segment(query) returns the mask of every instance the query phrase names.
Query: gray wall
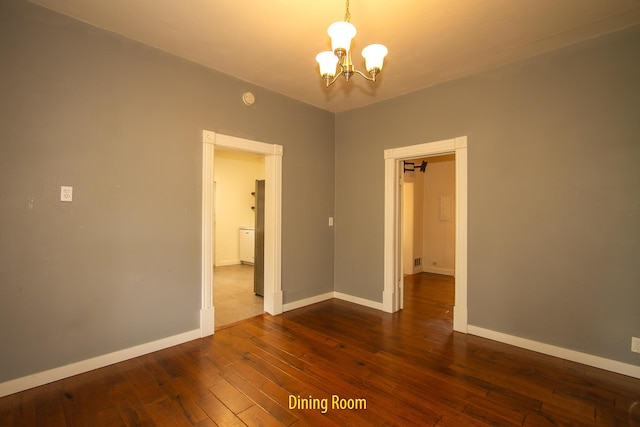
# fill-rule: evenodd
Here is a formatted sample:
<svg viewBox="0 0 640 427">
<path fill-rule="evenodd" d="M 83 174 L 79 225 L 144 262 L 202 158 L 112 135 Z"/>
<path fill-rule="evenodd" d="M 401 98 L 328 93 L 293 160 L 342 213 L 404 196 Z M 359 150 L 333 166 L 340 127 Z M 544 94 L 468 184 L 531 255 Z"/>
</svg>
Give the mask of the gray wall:
<svg viewBox="0 0 640 427">
<path fill-rule="evenodd" d="M 286 302 L 333 290 L 333 229 L 327 227 L 327 217 L 334 212 L 334 115 L 177 58 L 22 1 L 4 0 L 0 3 L 0 260 L 0 382 L 199 328 L 200 288 L 202 129 L 284 146 L 283 168 L 282 285 Z M 74 186 L 74 202 L 59 202 L 60 185 Z M 247 108 L 240 99 L 246 89 L 256 93 L 256 105 Z"/>
<path fill-rule="evenodd" d="M 469 324 L 640 366 L 640 355 L 629 352 L 631 336 L 640 336 L 640 54 L 640 26 L 608 36 L 364 108 L 336 115 L 336 209 L 335 290 L 380 302 L 383 289 L 384 149 L 428 142 L 468 135 L 468 292 Z"/>
</svg>

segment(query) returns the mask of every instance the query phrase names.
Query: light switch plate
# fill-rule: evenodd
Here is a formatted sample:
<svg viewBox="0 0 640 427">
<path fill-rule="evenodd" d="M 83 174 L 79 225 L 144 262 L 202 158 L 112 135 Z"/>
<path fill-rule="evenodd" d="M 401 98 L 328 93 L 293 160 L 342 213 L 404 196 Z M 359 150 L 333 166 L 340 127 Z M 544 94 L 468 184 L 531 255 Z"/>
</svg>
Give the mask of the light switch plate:
<svg viewBox="0 0 640 427">
<path fill-rule="evenodd" d="M 61 201 L 68 202 L 72 201 L 73 193 L 73 187 L 69 186 L 61 186 L 61 190 L 60 199 Z"/>
</svg>

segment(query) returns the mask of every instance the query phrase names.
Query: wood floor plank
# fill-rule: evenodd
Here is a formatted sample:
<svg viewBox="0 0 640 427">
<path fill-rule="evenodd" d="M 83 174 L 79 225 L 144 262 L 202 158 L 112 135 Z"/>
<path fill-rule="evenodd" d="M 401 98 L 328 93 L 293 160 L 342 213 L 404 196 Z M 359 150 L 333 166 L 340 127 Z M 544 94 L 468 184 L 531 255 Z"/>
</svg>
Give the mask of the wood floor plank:
<svg viewBox="0 0 640 427">
<path fill-rule="evenodd" d="M 171 378 L 170 380 L 170 384 L 177 394 L 193 401 L 196 401 L 211 394 L 210 389 L 198 381 L 197 377 L 187 376 L 181 376 L 183 377 Z"/>
<path fill-rule="evenodd" d="M 245 362 L 241 364 L 234 364 L 233 369 L 245 379 L 260 388 L 267 384 L 272 384 L 278 388 L 290 394 L 295 394 L 300 392 L 304 387 L 304 383 L 291 376 L 255 355 L 250 353 L 245 356 Z"/>
<path fill-rule="evenodd" d="M 256 406 L 253 406 L 237 415 L 246 425 L 254 426 L 275 427 L 279 427 L 287 425 L 282 423 L 272 416 L 266 411 Z"/>
<path fill-rule="evenodd" d="M 210 388 L 211 392 L 228 408 L 235 414 L 237 414 L 245 410 L 254 405 L 254 403 L 245 395 L 225 380 L 221 381 Z"/>
<path fill-rule="evenodd" d="M 35 397 L 36 416 L 35 418 L 37 426 L 49 426 L 51 427 L 66 426 L 66 422 L 62 405 L 60 400 L 61 394 L 57 391 L 51 391 L 49 392 Z"/>
<path fill-rule="evenodd" d="M 494 425 L 487 421 L 483 421 L 476 418 L 470 416 L 464 413 L 460 414 L 450 415 L 445 415 L 440 418 L 435 426 L 438 427 L 485 427 Z"/>
<path fill-rule="evenodd" d="M 109 400 L 118 410 L 125 426 L 136 426 L 155 425 L 147 408 L 140 400 L 136 394 L 131 383 L 125 381 L 112 386 L 108 392 Z M 93 409 L 90 405 L 86 408 L 88 411 Z M 82 422 L 83 420 L 77 420 Z"/>
<path fill-rule="evenodd" d="M 23 392 L 8 396 L 0 400 L 0 425 L 13 426 L 36 426 L 36 411 L 35 396 L 40 393 L 40 388 L 28 390 Z"/>
<path fill-rule="evenodd" d="M 156 425 L 146 406 L 142 405 L 138 402 L 123 401 L 117 404 L 116 407 L 120 415 L 122 421 L 121 425 L 129 427 L 140 426 L 154 426 Z M 78 425 L 82 425 L 82 421 L 76 424 Z"/>
<path fill-rule="evenodd" d="M 182 406 L 177 398 L 166 397 L 156 400 L 148 405 L 149 411 L 156 425 L 161 426 L 189 427 L 193 424 L 189 414 L 185 413 Z M 192 420 L 196 422 L 199 420 Z"/>
<path fill-rule="evenodd" d="M 194 425 L 197 427 L 217 427 L 217 424 L 214 422 L 209 418 L 206 419 Z"/>
<path fill-rule="evenodd" d="M 494 399 L 494 395 L 489 395 L 485 398 L 471 397 L 464 408 L 463 412 L 468 415 L 473 414 L 474 417 L 488 421 L 493 425 L 521 425 L 531 408 L 522 408 L 511 405 L 505 405 L 504 400 L 498 399 Z"/>
<path fill-rule="evenodd" d="M 211 395 L 200 400 L 198 404 L 207 414 L 210 419 L 218 426 L 240 427 L 244 427 L 245 425 L 241 420 L 215 396 Z"/>
<path fill-rule="evenodd" d="M 103 425 L 118 426 L 124 425 L 124 420 L 122 419 L 120 411 L 115 407 L 111 407 L 98 412 L 98 413 L 93 416 L 89 422 L 91 424 Z M 74 423 L 67 423 L 66 426 L 79 425 Z"/>
<path fill-rule="evenodd" d="M 208 417 L 202 409 L 196 402 L 196 400 L 182 394 L 177 394 L 174 398 L 179 405 L 186 419 L 188 419 L 191 424 L 196 424 L 204 420 Z"/>
<path fill-rule="evenodd" d="M 284 402 L 277 402 L 272 397 L 265 394 L 260 390 L 258 385 L 249 382 L 236 373 L 232 368 L 227 368 L 223 375 L 232 385 L 256 403 L 256 405 L 262 408 L 283 424 L 286 425 L 290 425 L 297 421 L 297 417 L 286 408 Z"/>
</svg>

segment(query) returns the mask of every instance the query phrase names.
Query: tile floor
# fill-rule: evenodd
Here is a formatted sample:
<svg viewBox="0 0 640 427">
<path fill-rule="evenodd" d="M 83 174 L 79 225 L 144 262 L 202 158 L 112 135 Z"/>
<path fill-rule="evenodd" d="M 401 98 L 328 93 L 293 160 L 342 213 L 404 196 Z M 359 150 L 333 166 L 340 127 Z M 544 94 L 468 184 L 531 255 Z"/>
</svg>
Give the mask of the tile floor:
<svg viewBox="0 0 640 427">
<path fill-rule="evenodd" d="M 263 298 L 254 294 L 253 289 L 253 266 L 241 264 L 214 268 L 213 298 L 215 310 L 215 328 L 217 329 L 223 326 L 258 315 L 263 314 Z"/>
</svg>

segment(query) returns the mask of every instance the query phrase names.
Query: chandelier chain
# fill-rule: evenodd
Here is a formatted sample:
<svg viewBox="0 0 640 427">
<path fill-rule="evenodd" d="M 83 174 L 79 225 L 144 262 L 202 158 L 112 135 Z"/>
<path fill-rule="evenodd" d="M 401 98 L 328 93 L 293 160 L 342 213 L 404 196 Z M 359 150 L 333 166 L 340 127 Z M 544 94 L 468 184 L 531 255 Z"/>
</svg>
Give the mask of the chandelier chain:
<svg viewBox="0 0 640 427">
<path fill-rule="evenodd" d="M 350 22 L 351 14 L 350 16 L 349 4 L 349 0 L 346 0 L 346 6 L 345 19 L 343 19 L 347 22 Z"/>
</svg>

